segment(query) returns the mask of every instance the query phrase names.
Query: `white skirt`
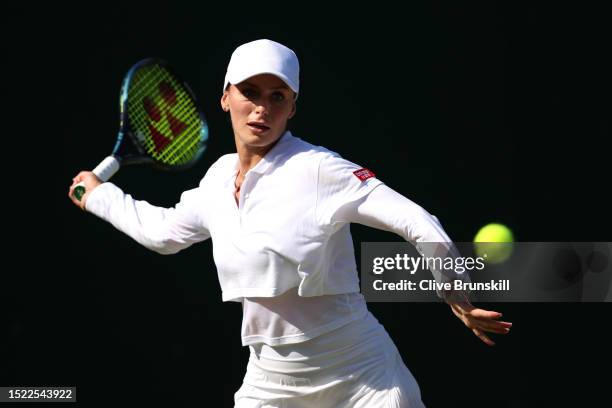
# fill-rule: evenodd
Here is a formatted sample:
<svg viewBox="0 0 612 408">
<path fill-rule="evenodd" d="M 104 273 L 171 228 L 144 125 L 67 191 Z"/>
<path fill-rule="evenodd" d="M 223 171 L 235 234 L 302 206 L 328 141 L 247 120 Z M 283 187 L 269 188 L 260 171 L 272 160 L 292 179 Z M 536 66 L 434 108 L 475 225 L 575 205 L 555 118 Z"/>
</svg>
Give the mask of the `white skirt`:
<svg viewBox="0 0 612 408">
<path fill-rule="evenodd" d="M 388 408 L 423 408 L 418 383 L 404 363 L 396 347 L 383 327 L 368 310 L 365 317 L 305 342 L 276 346 L 269 346 L 262 343 L 250 346 L 251 353 L 242 386 L 235 394 L 235 408 Z"/>
</svg>

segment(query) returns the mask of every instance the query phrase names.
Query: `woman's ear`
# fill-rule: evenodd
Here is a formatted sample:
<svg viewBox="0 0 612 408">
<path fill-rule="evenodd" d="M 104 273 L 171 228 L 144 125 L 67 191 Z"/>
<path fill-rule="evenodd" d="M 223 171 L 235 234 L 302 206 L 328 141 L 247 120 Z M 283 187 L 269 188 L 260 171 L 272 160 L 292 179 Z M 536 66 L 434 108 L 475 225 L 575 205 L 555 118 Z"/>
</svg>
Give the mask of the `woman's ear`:
<svg viewBox="0 0 612 408">
<path fill-rule="evenodd" d="M 288 117 L 288 119 L 291 119 L 296 113 L 297 105 L 295 99 L 293 102 L 292 109 Z"/>
<path fill-rule="evenodd" d="M 220 101 L 223 111 L 228 112 L 229 110 L 229 100 L 228 102 L 229 95 L 227 91 L 224 91 Z"/>
</svg>

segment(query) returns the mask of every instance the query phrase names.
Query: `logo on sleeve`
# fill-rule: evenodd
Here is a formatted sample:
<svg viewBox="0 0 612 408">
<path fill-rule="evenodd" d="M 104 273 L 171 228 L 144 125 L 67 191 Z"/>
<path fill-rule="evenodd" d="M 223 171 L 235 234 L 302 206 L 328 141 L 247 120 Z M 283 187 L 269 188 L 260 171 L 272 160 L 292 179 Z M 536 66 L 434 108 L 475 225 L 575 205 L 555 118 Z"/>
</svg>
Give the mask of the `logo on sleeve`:
<svg viewBox="0 0 612 408">
<path fill-rule="evenodd" d="M 370 178 L 375 177 L 375 174 L 370 170 L 366 168 L 362 168 L 353 172 L 354 175 L 362 181 L 364 181 Z"/>
</svg>

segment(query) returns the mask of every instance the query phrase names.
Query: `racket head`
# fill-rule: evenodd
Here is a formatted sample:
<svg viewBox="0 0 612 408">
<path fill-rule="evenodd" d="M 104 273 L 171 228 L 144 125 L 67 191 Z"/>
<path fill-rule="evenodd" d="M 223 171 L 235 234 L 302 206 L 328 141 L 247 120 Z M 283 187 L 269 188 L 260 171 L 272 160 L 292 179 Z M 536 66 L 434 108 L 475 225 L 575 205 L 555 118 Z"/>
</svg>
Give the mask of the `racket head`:
<svg viewBox="0 0 612 408">
<path fill-rule="evenodd" d="M 164 60 L 157 58 L 147 58 L 133 65 L 126 75 L 122 84 L 120 96 L 120 128 L 117 142 L 112 155 L 118 157 L 122 165 L 148 163 L 165 170 L 179 170 L 187 168 L 196 163 L 206 149 L 209 133 L 206 120 L 193 91 L 189 87 Z"/>
</svg>

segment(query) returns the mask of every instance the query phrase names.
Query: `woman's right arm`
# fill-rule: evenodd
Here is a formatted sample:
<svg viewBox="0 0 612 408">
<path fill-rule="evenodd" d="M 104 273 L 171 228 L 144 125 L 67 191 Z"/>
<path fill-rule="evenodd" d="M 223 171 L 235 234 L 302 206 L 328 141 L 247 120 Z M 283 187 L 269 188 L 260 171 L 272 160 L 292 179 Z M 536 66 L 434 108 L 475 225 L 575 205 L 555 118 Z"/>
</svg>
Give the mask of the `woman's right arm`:
<svg viewBox="0 0 612 408">
<path fill-rule="evenodd" d="M 74 178 L 69 191 L 69 197 L 75 205 L 102 218 L 147 248 L 162 254 L 173 254 L 195 243 L 210 238 L 203 206 L 206 200 L 201 199 L 204 195 L 202 186 L 195 189 L 184 192 L 179 203 L 173 208 L 166 208 L 154 206 L 144 201 L 135 200 L 112 183 L 102 183 L 92 172 L 82 172 Z M 72 194 L 75 186 L 79 181 L 85 184 L 86 192 L 80 201 L 76 200 Z"/>
</svg>

